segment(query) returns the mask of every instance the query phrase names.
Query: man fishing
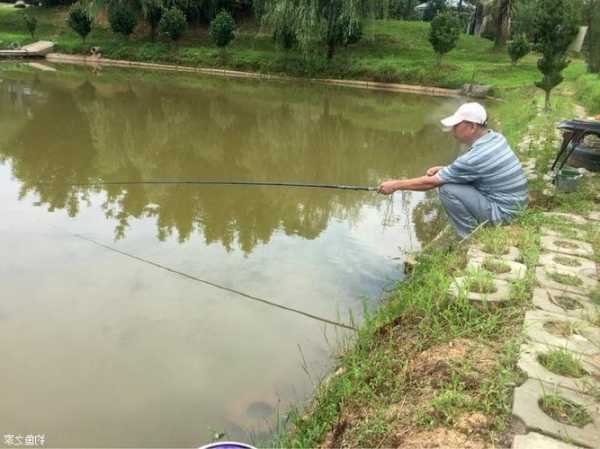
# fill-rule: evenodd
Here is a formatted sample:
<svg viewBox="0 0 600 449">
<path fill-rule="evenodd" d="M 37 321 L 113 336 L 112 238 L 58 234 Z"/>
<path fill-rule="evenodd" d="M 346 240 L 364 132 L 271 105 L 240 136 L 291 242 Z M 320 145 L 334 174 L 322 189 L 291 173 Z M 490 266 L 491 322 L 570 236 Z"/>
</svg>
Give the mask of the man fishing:
<svg viewBox="0 0 600 449">
<path fill-rule="evenodd" d="M 486 222 L 496 225 L 510 222 L 518 212 L 526 207 L 528 196 L 527 180 L 520 163 L 504 136 L 487 128 L 487 114 L 483 106 L 477 103 L 466 103 L 459 107 L 453 115 L 441 120 L 443 126 L 450 129 L 458 141 L 469 146 L 469 150 L 447 166 L 436 166 L 428 169 L 425 176 L 410 179 L 385 181 L 379 185 L 377 192 L 388 195 L 398 190 L 426 191 L 438 187 L 440 200 L 459 237 L 463 238 L 467 236 L 480 224 Z"/>
</svg>

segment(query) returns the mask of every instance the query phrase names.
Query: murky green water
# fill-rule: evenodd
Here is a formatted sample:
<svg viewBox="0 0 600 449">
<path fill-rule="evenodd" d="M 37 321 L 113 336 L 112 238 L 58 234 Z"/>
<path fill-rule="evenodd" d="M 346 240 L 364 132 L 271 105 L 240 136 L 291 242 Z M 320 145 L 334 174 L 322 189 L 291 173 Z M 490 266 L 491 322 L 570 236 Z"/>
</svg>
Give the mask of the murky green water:
<svg viewBox="0 0 600 449">
<path fill-rule="evenodd" d="M 81 239 L 78 235 L 175 270 L 330 320 L 348 322 L 350 312 L 360 321 L 364 302 L 372 308 L 382 289 L 401 276 L 402 256 L 429 238 L 441 223 L 431 194 L 394 195 L 393 200 L 371 193 L 292 188 L 168 185 L 73 187 L 68 184 L 83 182 L 175 178 L 309 182 L 375 186 L 384 178 L 420 175 L 427 167 L 451 161 L 459 149 L 437 126 L 437 119 L 454 109 L 455 100 L 317 86 L 308 84 L 247 81 L 104 70 L 100 72 L 64 67 L 54 74 L 4 65 L 0 67 L 0 269 L 0 352 L 2 359 L 0 390 L 0 435 L 45 434 L 46 446 L 191 447 L 207 443 L 215 432 L 226 432 L 228 439 L 266 439 L 274 426 L 274 415 L 310 395 L 315 382 L 330 368 L 335 348 L 349 332 L 314 319 L 188 279 Z"/>
</svg>

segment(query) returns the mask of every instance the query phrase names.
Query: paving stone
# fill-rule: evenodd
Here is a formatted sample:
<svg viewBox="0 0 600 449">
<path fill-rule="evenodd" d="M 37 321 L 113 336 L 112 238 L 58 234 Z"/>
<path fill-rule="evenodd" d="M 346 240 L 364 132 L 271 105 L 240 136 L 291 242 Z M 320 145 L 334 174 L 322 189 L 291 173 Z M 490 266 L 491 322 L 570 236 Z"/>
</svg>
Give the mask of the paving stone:
<svg viewBox="0 0 600 449">
<path fill-rule="evenodd" d="M 525 277 L 527 268 L 524 264 L 510 260 L 504 260 L 498 257 L 489 256 L 481 259 L 470 259 L 466 269 L 471 270 L 485 270 L 483 263 L 486 261 L 490 261 L 505 264 L 510 268 L 510 271 L 503 273 L 496 273 L 492 272 L 496 279 L 506 280 L 510 281 L 522 279 Z"/>
<path fill-rule="evenodd" d="M 527 179 L 530 180 L 537 180 L 539 176 L 538 175 L 537 173 L 527 173 Z"/>
<path fill-rule="evenodd" d="M 589 321 L 593 321 L 598 315 L 600 309 L 592 303 L 588 297 L 558 290 L 553 289 L 535 288 L 533 294 L 532 301 L 535 307 L 547 312 L 564 315 L 570 317 Z"/>
<path fill-rule="evenodd" d="M 569 221 L 573 223 L 583 225 L 587 223 L 587 220 L 583 217 L 579 215 L 567 213 L 553 212 L 546 212 L 542 214 L 547 217 L 551 217 Z"/>
<path fill-rule="evenodd" d="M 510 283 L 506 281 L 495 279 L 494 284 L 496 288 L 496 291 L 492 293 L 484 293 L 466 292 L 464 285 L 467 279 L 466 277 L 457 277 L 449 288 L 449 294 L 457 299 L 461 292 L 465 292 L 468 300 L 474 304 L 480 306 L 496 306 L 508 301 L 510 297 Z"/>
<path fill-rule="evenodd" d="M 542 248 L 548 251 L 577 256 L 586 257 L 591 257 L 593 254 L 593 247 L 588 243 L 583 241 L 570 239 L 561 237 L 541 236 L 540 243 Z M 560 245 L 563 241 L 566 245 Z"/>
<path fill-rule="evenodd" d="M 596 341 L 600 341 L 600 336 L 598 328 L 595 328 L 585 321 L 539 310 L 526 312 L 524 324 L 525 334 L 529 340 L 539 343 L 551 345 L 594 357 L 600 356 L 600 345 Z M 567 336 L 555 335 L 548 331 L 544 325 L 551 322 L 566 322 L 574 327 L 578 332 Z"/>
<path fill-rule="evenodd" d="M 600 211 L 596 211 L 588 213 L 588 219 L 594 221 L 600 221 Z"/>
<path fill-rule="evenodd" d="M 570 440 L 577 445 L 596 447 L 600 441 L 600 403 L 596 403 L 591 397 L 564 388 L 552 386 L 531 378 L 514 390 L 513 415 L 522 420 L 528 430 L 541 432 L 551 437 Z M 548 416 L 539 406 L 539 402 L 545 394 L 555 394 L 563 398 L 574 402 L 586 408 L 593 421 L 581 428 L 561 423 Z"/>
<path fill-rule="evenodd" d="M 535 432 L 531 432 L 525 435 L 515 435 L 511 449 L 584 449 L 580 446 L 575 446 Z"/>
<path fill-rule="evenodd" d="M 579 362 L 587 374 L 581 377 L 577 378 L 563 376 L 552 372 L 543 366 L 538 360 L 538 356 L 557 350 L 557 348 L 552 346 L 532 342 L 521 345 L 520 354 L 518 362 L 518 366 L 529 378 L 538 379 L 550 385 L 555 385 L 589 395 L 600 388 L 600 368 L 597 367 L 590 358 L 580 354 L 573 353 L 574 358 Z"/>
<path fill-rule="evenodd" d="M 499 258 L 505 260 L 520 261 L 520 251 L 515 247 L 508 247 L 508 253 L 500 255 L 489 253 L 484 251 L 482 245 L 476 244 L 478 245 L 473 245 L 468 249 L 467 257 L 469 260 L 474 259 L 485 259 L 486 257 L 490 257 Z"/>
<path fill-rule="evenodd" d="M 582 295 L 588 294 L 595 289 L 598 284 L 598 281 L 592 278 L 578 274 L 578 276 L 566 271 L 556 265 L 548 265 L 548 266 L 536 268 L 536 279 L 539 285 L 543 288 L 550 288 L 574 293 Z M 552 279 L 549 275 L 549 273 L 556 273 L 566 275 L 575 276 L 582 281 L 579 286 L 566 285 Z"/>
<path fill-rule="evenodd" d="M 542 235 L 554 237 L 566 237 L 558 231 L 552 229 L 547 227 L 540 227 L 540 231 Z M 583 230 L 571 227 L 569 227 L 569 232 L 575 234 L 576 238 L 581 240 L 585 240 L 587 234 Z"/>
<path fill-rule="evenodd" d="M 598 279 L 596 263 L 588 259 L 577 256 L 566 255 L 549 252 L 540 254 L 538 261 L 538 265 L 547 267 L 554 266 L 559 267 L 561 271 L 571 273 L 575 275 L 582 276 L 594 279 Z"/>
<path fill-rule="evenodd" d="M 555 188 L 552 186 L 550 186 L 544 189 L 543 188 L 542 194 L 546 196 L 551 196 L 555 195 Z"/>
</svg>

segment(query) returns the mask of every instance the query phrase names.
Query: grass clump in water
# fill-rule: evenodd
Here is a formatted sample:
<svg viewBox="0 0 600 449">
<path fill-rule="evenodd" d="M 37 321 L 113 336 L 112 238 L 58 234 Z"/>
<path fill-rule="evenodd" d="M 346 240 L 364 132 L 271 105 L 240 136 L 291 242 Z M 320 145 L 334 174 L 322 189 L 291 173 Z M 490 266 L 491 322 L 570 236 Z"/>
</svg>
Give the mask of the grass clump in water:
<svg viewBox="0 0 600 449">
<path fill-rule="evenodd" d="M 585 376 L 587 373 L 583 368 L 580 362 L 570 352 L 565 349 L 559 349 L 543 354 L 539 354 L 537 358 L 540 364 L 553 373 L 563 376 L 578 378 Z"/>
<path fill-rule="evenodd" d="M 581 405 L 556 395 L 545 395 L 539 402 L 539 406 L 545 413 L 555 420 L 564 424 L 575 426 L 580 428 L 592 422 L 589 412 Z"/>
<path fill-rule="evenodd" d="M 578 277 L 570 274 L 566 274 L 554 272 L 547 272 L 548 276 L 554 281 L 564 285 L 572 286 L 577 287 L 582 285 L 583 281 Z"/>
</svg>

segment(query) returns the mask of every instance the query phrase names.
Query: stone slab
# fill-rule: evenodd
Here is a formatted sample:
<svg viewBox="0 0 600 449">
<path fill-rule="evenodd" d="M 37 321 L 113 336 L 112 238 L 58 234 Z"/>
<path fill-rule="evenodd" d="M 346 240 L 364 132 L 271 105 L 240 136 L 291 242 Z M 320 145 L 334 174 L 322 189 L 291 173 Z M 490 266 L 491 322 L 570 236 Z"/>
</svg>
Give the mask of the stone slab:
<svg viewBox="0 0 600 449">
<path fill-rule="evenodd" d="M 34 62 L 30 62 L 32 63 L 28 63 L 28 66 L 42 71 L 55 72 L 56 72 L 56 69 L 53 67 L 49 66 L 45 64 Z"/>
<path fill-rule="evenodd" d="M 591 257 L 593 254 L 593 248 L 589 243 L 578 240 L 574 240 L 561 237 L 541 236 L 540 241 L 541 247 L 547 251 L 560 253 L 570 255 L 585 257 Z M 575 247 L 569 248 L 560 245 L 560 242 L 565 242 Z"/>
<path fill-rule="evenodd" d="M 600 370 L 589 357 L 579 354 L 573 353 L 574 358 L 581 363 L 582 367 L 588 374 L 579 378 L 567 377 L 552 372 L 543 366 L 538 360 L 538 356 L 559 349 L 555 347 L 533 342 L 521 345 L 518 363 L 518 367 L 530 378 L 537 379 L 544 382 L 549 385 L 558 386 L 585 394 L 590 394 L 600 388 Z"/>
<path fill-rule="evenodd" d="M 489 253 L 484 251 L 482 245 L 476 244 L 478 245 L 472 245 L 469 249 L 467 255 L 468 260 L 475 259 L 485 259 L 486 257 L 490 257 L 499 258 L 505 260 L 519 261 L 521 256 L 518 248 L 514 247 L 508 247 L 508 253 L 500 255 Z"/>
<path fill-rule="evenodd" d="M 527 268 L 524 264 L 510 260 L 504 260 L 498 257 L 489 256 L 479 259 L 471 259 L 467 266 L 467 270 L 485 270 L 483 265 L 486 260 L 490 260 L 496 262 L 505 264 L 510 267 L 510 271 L 505 273 L 497 273 L 491 272 L 497 280 L 498 279 L 512 281 L 522 279 L 526 276 Z"/>
<path fill-rule="evenodd" d="M 448 294 L 456 298 L 462 293 L 465 293 L 468 300 L 476 305 L 492 305 L 490 306 L 498 305 L 505 303 L 510 299 L 510 283 L 506 281 L 495 279 L 494 281 L 497 291 L 493 293 L 483 293 L 467 292 L 464 285 L 468 277 L 457 277 L 449 288 Z"/>
<path fill-rule="evenodd" d="M 535 432 L 531 432 L 524 435 L 515 435 L 511 448 L 512 449 L 584 449 L 579 446 L 572 445 Z"/>
<path fill-rule="evenodd" d="M 597 447 L 600 440 L 600 403 L 595 402 L 591 397 L 566 389 L 549 385 L 534 379 L 530 379 L 514 390 L 513 415 L 522 420 L 528 430 L 541 432 L 552 437 L 571 441 L 577 445 L 592 447 Z M 592 418 L 592 422 L 581 428 L 561 423 L 551 418 L 539 407 L 538 403 L 545 394 L 555 394 L 563 398 L 584 406 Z"/>
<path fill-rule="evenodd" d="M 571 273 L 575 275 L 588 277 L 590 278 L 597 279 L 597 270 L 596 263 L 588 259 L 582 257 L 559 254 L 551 252 L 539 254 L 538 265 L 543 266 L 549 266 L 555 264 L 560 267 L 563 271 Z M 579 265 L 578 266 L 568 265 L 560 262 L 561 258 L 566 258 Z"/>
<path fill-rule="evenodd" d="M 556 266 L 538 267 L 536 269 L 536 279 L 539 285 L 543 288 L 550 288 L 569 292 L 582 295 L 586 295 L 595 289 L 598 284 L 598 281 L 587 276 L 577 275 L 577 277 L 581 280 L 582 284 L 579 286 L 574 286 L 560 283 L 550 278 L 551 277 L 547 274 L 552 272 L 567 275 L 573 275 L 573 273 L 568 272 Z"/>
<path fill-rule="evenodd" d="M 583 320 L 592 321 L 596 319 L 600 309 L 592 303 L 588 297 L 554 289 L 534 288 L 533 292 L 532 301 L 535 307 L 544 311 L 562 315 Z M 565 307 L 563 300 L 575 302 L 574 307 Z"/>
<path fill-rule="evenodd" d="M 567 213 L 553 212 L 546 212 L 542 214 L 547 217 L 556 218 L 574 223 L 575 224 L 583 225 L 587 223 L 587 220 L 583 217 L 579 215 Z"/>
<path fill-rule="evenodd" d="M 600 345 L 589 337 L 595 337 L 594 329 L 598 332 L 598 328 L 594 328 L 589 324 L 584 321 L 562 315 L 554 314 L 539 310 L 535 311 L 528 311 L 525 315 L 524 327 L 525 329 L 525 334 L 529 340 L 539 343 L 566 349 L 585 355 L 595 357 L 600 356 Z M 545 324 L 552 321 L 565 321 L 569 322 L 576 328 L 578 332 L 568 336 L 554 335 L 544 328 Z"/>
<path fill-rule="evenodd" d="M 540 227 L 540 231 L 542 235 L 554 237 L 561 237 L 565 236 L 558 231 L 552 229 L 548 227 Z M 583 230 L 571 227 L 568 228 L 570 233 L 574 233 L 577 239 L 585 240 L 587 234 Z"/>
<path fill-rule="evenodd" d="M 594 221 L 600 221 L 600 211 L 596 211 L 588 213 L 588 219 Z"/>
</svg>

